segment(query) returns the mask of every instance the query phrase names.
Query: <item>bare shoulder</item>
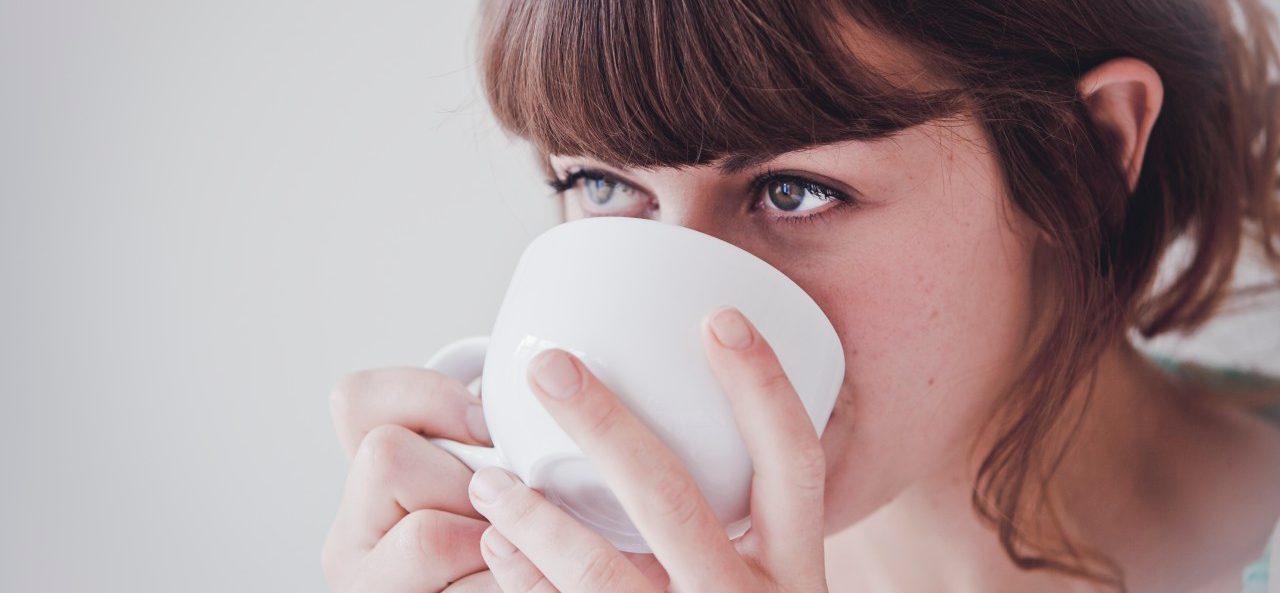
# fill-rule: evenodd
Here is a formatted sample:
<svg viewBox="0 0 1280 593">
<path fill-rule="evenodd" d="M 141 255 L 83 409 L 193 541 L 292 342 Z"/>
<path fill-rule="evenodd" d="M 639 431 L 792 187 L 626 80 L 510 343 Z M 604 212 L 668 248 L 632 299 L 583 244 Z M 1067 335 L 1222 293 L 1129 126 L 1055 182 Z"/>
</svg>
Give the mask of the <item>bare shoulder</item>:
<svg viewBox="0 0 1280 593">
<path fill-rule="evenodd" d="M 1190 412 L 1201 420 L 1200 424 L 1207 429 L 1204 434 L 1226 449 L 1222 453 L 1240 455 L 1239 460 L 1243 462 L 1252 460 L 1262 464 L 1253 468 L 1276 477 L 1280 474 L 1280 439 L 1280 377 L 1245 369 L 1213 367 L 1192 362 L 1183 362 L 1177 366 L 1175 377 L 1187 388 L 1183 393 L 1184 402 Z"/>
<path fill-rule="evenodd" d="M 1262 375 L 1245 375 L 1257 383 L 1245 388 L 1230 383 L 1207 387 L 1197 395 L 1195 408 L 1210 429 L 1206 434 L 1211 438 L 1216 437 L 1223 448 L 1222 453 L 1238 462 L 1233 464 L 1241 471 L 1261 476 L 1263 482 L 1275 484 L 1280 490 L 1280 379 L 1265 376 L 1266 383 L 1260 383 Z"/>
</svg>

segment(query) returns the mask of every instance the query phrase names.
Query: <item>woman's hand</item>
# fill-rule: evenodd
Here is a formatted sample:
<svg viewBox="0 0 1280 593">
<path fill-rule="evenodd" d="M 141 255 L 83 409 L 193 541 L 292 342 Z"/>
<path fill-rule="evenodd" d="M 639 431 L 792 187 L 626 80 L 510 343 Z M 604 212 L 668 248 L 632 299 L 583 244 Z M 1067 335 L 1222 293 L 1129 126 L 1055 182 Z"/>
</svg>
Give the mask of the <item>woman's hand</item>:
<svg viewBox="0 0 1280 593">
<path fill-rule="evenodd" d="M 488 444 L 476 399 L 461 383 L 435 371 L 410 367 L 360 371 L 343 378 L 332 392 L 331 407 L 339 438 L 351 463 L 340 506 L 324 544 L 322 564 L 328 585 L 336 592 L 387 593 L 401 592 L 434 593 L 447 589 L 451 593 L 498 593 L 499 589 L 479 553 L 480 536 L 489 523 L 470 505 L 466 489 L 473 472 L 454 457 L 426 440 L 423 435 L 442 437 L 473 444 Z"/>
<path fill-rule="evenodd" d="M 351 464 L 338 512 L 323 545 L 322 568 L 333 592 L 388 593 L 498 593 L 502 592 L 480 555 L 480 537 L 488 523 L 471 505 L 466 491 L 473 473 L 463 463 L 424 437 L 441 437 L 471 444 L 490 445 L 477 399 L 459 382 L 431 369 L 392 368 L 361 371 L 342 378 L 331 395 L 332 413 L 340 441 Z M 652 555 L 626 555 L 643 570 L 652 570 Z"/>
<path fill-rule="evenodd" d="M 724 307 L 703 322 L 703 340 L 713 372 L 728 395 L 755 470 L 751 488 L 751 528 L 743 537 L 731 542 L 681 461 L 580 362 L 563 350 L 542 351 L 530 364 L 530 382 L 544 407 L 594 462 L 666 571 L 646 570 L 628 561 L 611 544 L 502 470 L 488 469 L 476 473 L 469 487 L 473 504 L 492 524 L 482 535 L 483 558 L 505 593 L 645 593 L 670 589 L 687 592 L 705 591 L 826 593 L 823 546 L 824 455 L 815 429 L 768 343 L 738 311 Z"/>
</svg>

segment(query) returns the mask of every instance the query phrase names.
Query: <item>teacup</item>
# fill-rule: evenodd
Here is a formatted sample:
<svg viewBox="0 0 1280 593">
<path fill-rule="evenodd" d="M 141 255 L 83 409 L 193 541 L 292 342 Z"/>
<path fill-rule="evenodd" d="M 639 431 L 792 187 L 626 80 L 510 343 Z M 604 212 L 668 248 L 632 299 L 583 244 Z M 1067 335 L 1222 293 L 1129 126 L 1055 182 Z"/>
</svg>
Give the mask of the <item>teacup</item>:
<svg viewBox="0 0 1280 593">
<path fill-rule="evenodd" d="M 843 379 L 844 353 L 835 329 L 814 300 L 788 277 L 758 257 L 730 243 L 686 227 L 639 218 L 595 217 L 559 224 L 535 238 L 520 257 L 490 335 L 462 339 L 439 350 L 426 364 L 468 385 L 479 378 L 484 416 L 493 442 L 492 448 L 431 439 L 473 469 L 501 466 L 625 552 L 651 552 L 643 538 L 592 463 L 543 408 L 529 386 L 526 366 L 536 353 L 551 346 L 569 351 L 577 357 L 682 460 L 731 540 L 748 529 L 752 465 L 726 396 L 712 373 L 699 335 L 701 319 L 721 304 L 739 308 L 772 347 L 819 434 L 824 430 Z"/>
</svg>

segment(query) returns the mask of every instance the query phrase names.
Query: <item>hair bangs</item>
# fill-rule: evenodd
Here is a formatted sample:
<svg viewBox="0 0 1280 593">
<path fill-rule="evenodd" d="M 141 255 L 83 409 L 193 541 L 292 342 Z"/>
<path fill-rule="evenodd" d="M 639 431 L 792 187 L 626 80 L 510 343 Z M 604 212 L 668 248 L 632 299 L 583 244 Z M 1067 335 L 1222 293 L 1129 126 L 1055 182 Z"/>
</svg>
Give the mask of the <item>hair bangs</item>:
<svg viewBox="0 0 1280 593">
<path fill-rule="evenodd" d="M 836 9 L 824 2 L 776 3 L 738 2 L 737 10 L 717 10 L 700 2 L 569 0 L 512 0 L 486 5 L 482 77 L 490 105 L 501 126 L 532 143 L 542 154 L 583 155 L 626 167 L 680 166 L 712 162 L 731 155 L 764 156 L 837 141 L 877 138 L 958 110 L 958 91 L 918 91 L 896 84 L 861 60 L 834 23 L 851 23 L 850 13 L 836 19 Z"/>
</svg>

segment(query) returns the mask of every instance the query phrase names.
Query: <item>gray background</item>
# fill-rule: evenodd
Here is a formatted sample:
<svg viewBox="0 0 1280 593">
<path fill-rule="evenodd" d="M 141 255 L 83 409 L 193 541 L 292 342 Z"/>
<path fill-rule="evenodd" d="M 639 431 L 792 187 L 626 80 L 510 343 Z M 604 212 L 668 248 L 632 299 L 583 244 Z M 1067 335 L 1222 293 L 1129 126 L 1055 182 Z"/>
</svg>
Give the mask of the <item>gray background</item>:
<svg viewBox="0 0 1280 593">
<path fill-rule="evenodd" d="M 419 363 L 447 340 L 487 331 L 519 250 L 554 220 L 548 197 L 522 146 L 509 142 L 489 117 L 475 83 L 470 44 L 473 2 L 218 1 L 208 2 L 0 1 L 0 398 L 0 591 L 323 591 L 319 550 L 347 469 L 328 417 L 328 389 L 344 372 L 368 367 Z M 1182 356 L 1280 370 L 1280 305 L 1219 323 L 1191 342 L 1164 339 L 1157 347 Z"/>
</svg>

